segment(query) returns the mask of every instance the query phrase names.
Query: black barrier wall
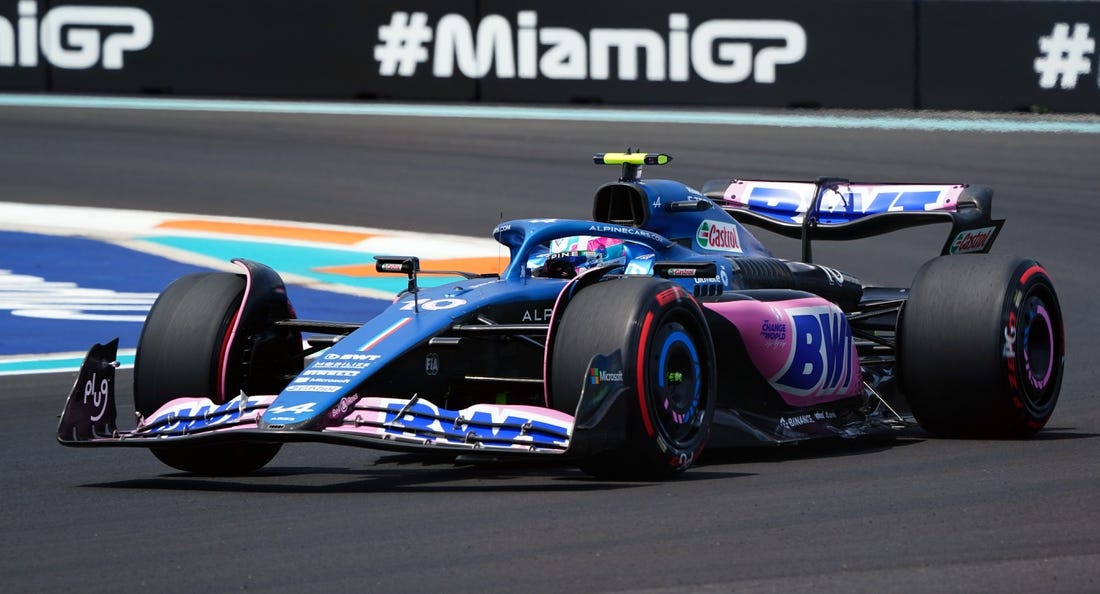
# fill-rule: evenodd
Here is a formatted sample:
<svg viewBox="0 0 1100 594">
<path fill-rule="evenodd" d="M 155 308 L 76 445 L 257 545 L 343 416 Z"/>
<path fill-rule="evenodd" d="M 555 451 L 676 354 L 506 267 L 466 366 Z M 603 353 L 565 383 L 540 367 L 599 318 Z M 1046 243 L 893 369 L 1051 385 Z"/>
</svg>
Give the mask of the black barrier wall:
<svg viewBox="0 0 1100 594">
<path fill-rule="evenodd" d="M 1052 2 L 1034 1 L 971 2 L 926 0 L 921 2 L 917 26 L 920 34 L 918 107 L 936 109 L 1024 110 L 1033 109 L 1066 112 L 1100 112 L 1100 17 L 1100 2 Z"/>
<path fill-rule="evenodd" d="M 1100 1 L 832 0 L 694 0 L 674 3 L 638 0 L 629 3 L 521 0 L 233 0 L 70 0 L 0 0 L 0 90 L 43 92 L 201 95 L 292 98 L 420 100 L 857 108 L 910 108 L 1100 112 L 1100 60 L 1095 42 L 1100 34 Z"/>
</svg>

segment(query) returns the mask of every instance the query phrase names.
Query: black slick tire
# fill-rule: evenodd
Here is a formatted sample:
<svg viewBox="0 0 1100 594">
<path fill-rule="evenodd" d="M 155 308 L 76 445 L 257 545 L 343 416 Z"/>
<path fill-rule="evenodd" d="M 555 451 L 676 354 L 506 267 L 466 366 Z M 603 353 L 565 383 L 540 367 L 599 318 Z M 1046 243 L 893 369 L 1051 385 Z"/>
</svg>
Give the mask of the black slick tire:
<svg viewBox="0 0 1100 594">
<path fill-rule="evenodd" d="M 901 388 L 920 427 L 936 436 L 961 437 L 1018 438 L 1034 435 L 1047 423 L 1056 405 L 1063 373 L 1064 345 L 1063 318 L 1053 284 L 1047 272 L 1032 259 L 986 255 L 958 255 L 937 258 L 925 264 L 918 272 L 899 322 L 899 357 Z"/>
<path fill-rule="evenodd" d="M 224 349 L 235 348 L 227 342 L 227 333 L 234 323 L 245 289 L 243 276 L 227 273 L 201 273 L 182 277 L 175 281 L 158 297 L 149 314 L 140 336 L 135 363 L 134 380 L 135 409 L 144 416 L 148 416 L 170 400 L 182 397 L 205 396 L 220 404 L 235 397 L 241 388 L 233 377 L 222 379 L 220 369 Z M 166 465 L 183 471 L 207 475 L 236 475 L 255 471 L 269 462 L 279 450 L 280 444 L 227 442 L 214 445 L 153 448 L 152 453 Z"/>
<path fill-rule="evenodd" d="M 714 412 L 716 383 L 714 350 L 705 320 L 697 302 L 675 283 L 651 278 L 624 278 L 601 282 L 581 290 L 566 306 L 551 347 L 550 392 L 553 407 L 574 414 L 586 382 L 601 381 L 621 382 L 627 391 L 621 396 L 629 401 L 626 442 L 616 449 L 598 453 L 581 461 L 581 469 L 600 479 L 666 479 L 688 468 L 699 455 L 707 439 Z M 595 356 L 619 352 L 623 369 L 604 370 L 593 366 Z"/>
</svg>

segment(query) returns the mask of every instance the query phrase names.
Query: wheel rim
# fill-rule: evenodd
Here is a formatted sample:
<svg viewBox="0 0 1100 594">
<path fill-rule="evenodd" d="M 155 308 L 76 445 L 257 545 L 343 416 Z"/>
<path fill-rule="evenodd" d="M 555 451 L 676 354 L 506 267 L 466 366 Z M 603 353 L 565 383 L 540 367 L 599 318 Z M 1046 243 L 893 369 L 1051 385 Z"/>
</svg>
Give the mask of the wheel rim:
<svg viewBox="0 0 1100 594">
<path fill-rule="evenodd" d="M 1017 347 L 1022 356 L 1023 368 L 1021 372 L 1025 397 L 1034 408 L 1042 408 L 1049 404 L 1054 391 L 1050 389 L 1055 382 L 1056 362 L 1059 341 L 1055 322 L 1045 300 L 1041 296 L 1033 292 L 1022 302 L 1017 341 Z"/>
<path fill-rule="evenodd" d="M 657 427 L 666 439 L 678 446 L 691 442 L 699 428 L 701 420 L 702 399 L 705 392 L 703 368 L 695 342 L 684 326 L 678 323 L 670 323 L 663 326 L 656 334 L 647 373 L 648 379 L 647 383 Z"/>
</svg>

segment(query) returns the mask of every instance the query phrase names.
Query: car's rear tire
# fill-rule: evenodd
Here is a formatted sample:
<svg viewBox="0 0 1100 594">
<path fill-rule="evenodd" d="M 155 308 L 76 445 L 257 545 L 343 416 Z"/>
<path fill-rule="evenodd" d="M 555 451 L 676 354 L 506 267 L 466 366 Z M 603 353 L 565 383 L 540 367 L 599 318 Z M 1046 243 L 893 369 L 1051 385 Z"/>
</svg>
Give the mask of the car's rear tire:
<svg viewBox="0 0 1100 594">
<path fill-rule="evenodd" d="M 1019 438 L 1035 434 L 1048 422 L 1057 401 L 1063 372 L 1064 336 L 1062 315 L 1054 287 L 1046 271 L 1033 260 L 984 254 L 940 257 L 925 264 L 917 274 L 899 322 L 899 356 L 901 388 L 919 425 L 931 434 L 948 437 Z"/>
<path fill-rule="evenodd" d="M 714 350 L 705 320 L 697 302 L 675 283 L 649 278 L 604 281 L 580 290 L 564 310 L 551 347 L 550 392 L 553 407 L 574 414 L 585 385 L 593 376 L 621 382 L 627 390 L 620 396 L 629 402 L 626 442 L 616 448 L 594 454 L 580 462 L 581 469 L 601 479 L 665 479 L 688 468 L 699 455 L 707 439 L 714 412 L 716 383 Z M 601 370 L 594 367 L 594 356 L 612 354 L 619 351 L 622 370 Z"/>
<path fill-rule="evenodd" d="M 237 377 L 223 378 L 220 370 L 224 349 L 241 349 L 241 341 L 229 345 L 227 334 L 233 325 L 244 294 L 245 280 L 241 275 L 225 273 L 201 273 L 185 276 L 175 281 L 158 297 L 147 318 L 139 340 L 134 370 L 134 394 L 136 411 L 147 417 L 170 400 L 182 397 L 209 397 L 216 403 L 222 403 L 236 396 L 242 387 Z M 211 475 L 231 475 L 252 472 L 267 464 L 280 449 L 280 444 L 231 442 L 217 445 L 194 446 L 184 445 L 152 449 L 152 453 L 162 462 L 171 467 L 188 472 Z M 240 352 L 230 353 L 230 361 L 239 361 Z"/>
</svg>

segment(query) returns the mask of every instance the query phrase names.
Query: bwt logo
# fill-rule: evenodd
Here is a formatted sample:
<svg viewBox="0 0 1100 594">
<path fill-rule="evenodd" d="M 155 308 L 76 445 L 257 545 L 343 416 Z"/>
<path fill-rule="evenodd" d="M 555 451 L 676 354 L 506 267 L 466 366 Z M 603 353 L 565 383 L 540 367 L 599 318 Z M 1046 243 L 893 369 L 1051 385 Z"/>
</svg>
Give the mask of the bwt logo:
<svg viewBox="0 0 1100 594">
<path fill-rule="evenodd" d="M 426 12 L 394 12 L 389 23 L 379 26 L 374 55 L 381 76 L 414 77 L 419 65 L 429 61 L 429 45 L 433 40 L 432 75 L 439 78 L 453 77 L 456 67 L 464 77 L 479 79 L 489 75 L 491 68 L 499 79 L 609 80 L 612 76 L 611 62 L 616 58 L 615 74 L 618 80 L 679 81 L 689 81 L 692 71 L 701 79 L 717 83 L 738 83 L 751 78 L 755 83 L 770 84 L 776 82 L 776 66 L 798 63 L 806 54 L 807 41 L 804 29 L 796 21 L 719 19 L 706 20 L 692 30 L 686 13 L 670 13 L 667 34 L 649 29 L 627 28 L 593 28 L 586 33 L 566 27 L 539 27 L 537 10 L 517 12 L 516 27 L 502 15 L 488 15 L 478 22 L 475 34 L 469 21 L 460 14 L 448 14 L 440 18 L 433 31 Z M 644 76 L 638 71 L 644 61 Z M 753 41 L 765 47 L 754 47 Z"/>
<path fill-rule="evenodd" d="M 948 195 L 944 190 L 931 190 L 899 191 L 880 191 L 873 194 L 856 191 L 831 191 L 823 195 L 819 210 L 825 213 L 846 213 L 852 215 L 862 215 L 892 212 L 923 212 L 931 210 L 945 210 L 948 205 L 946 199 Z M 746 200 L 747 206 L 773 211 L 772 216 L 786 219 L 795 223 L 801 223 L 803 214 L 809 209 L 814 197 L 812 191 L 801 192 L 793 189 L 754 186 Z"/>
<path fill-rule="evenodd" d="M 151 44 L 153 37 L 153 22 L 149 14 L 142 9 L 131 7 L 97 6 L 58 6 L 49 10 L 38 20 L 38 3 L 34 0 L 23 0 L 18 3 L 18 21 L 15 27 L 6 19 L 0 16 L 0 67 L 15 67 L 17 58 L 19 67 L 37 67 L 40 53 L 51 66 L 67 69 L 88 69 L 100 64 L 107 70 L 122 70 L 124 53 L 143 50 Z"/>
<path fill-rule="evenodd" d="M 858 358 L 855 352 L 852 332 L 843 313 L 831 306 L 814 306 L 787 310 L 792 322 L 791 336 L 794 348 L 786 364 L 771 380 L 785 391 L 798 396 L 820 396 L 846 393 L 852 385 L 854 375 L 858 374 Z"/>
</svg>

